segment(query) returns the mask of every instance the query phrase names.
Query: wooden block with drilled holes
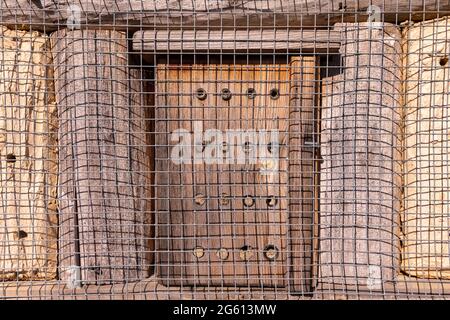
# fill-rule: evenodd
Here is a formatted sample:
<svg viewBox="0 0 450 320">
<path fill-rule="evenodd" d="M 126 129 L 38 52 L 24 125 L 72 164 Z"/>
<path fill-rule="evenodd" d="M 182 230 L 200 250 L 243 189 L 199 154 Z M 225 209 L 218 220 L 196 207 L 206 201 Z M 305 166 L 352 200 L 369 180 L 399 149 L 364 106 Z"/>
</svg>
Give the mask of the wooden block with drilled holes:
<svg viewBox="0 0 450 320">
<path fill-rule="evenodd" d="M 56 277 L 57 242 L 57 204 L 56 197 L 57 175 L 57 119 L 52 78 L 48 38 L 36 32 L 29 32 L 10 30 L 5 27 L 0 27 L 0 151 L 1 179 L 0 190 L 2 215 L 0 219 L 0 280 L 52 279 Z"/>
<path fill-rule="evenodd" d="M 158 272 L 166 284 L 206 285 L 271 286 L 285 286 L 289 276 L 292 292 L 307 292 L 311 291 L 313 202 L 313 163 L 314 155 L 312 146 L 305 143 L 313 139 L 316 67 L 316 59 L 312 57 L 294 57 L 290 65 L 236 66 L 221 67 L 216 65 L 185 67 L 158 65 L 157 76 L 156 133 L 157 199 L 157 228 Z M 173 142 L 169 134 L 182 127 L 186 133 L 194 131 L 197 122 L 202 130 L 217 129 L 222 133 L 232 129 L 279 129 L 279 171 L 277 175 L 263 176 L 260 171 L 264 161 L 255 164 L 195 164 L 191 158 L 186 164 L 174 164 L 171 160 L 175 143 L 180 142 L 179 135 Z M 206 146 L 194 140 L 184 142 L 202 149 Z M 222 98 L 224 88 L 229 89 L 232 95 L 229 100 Z M 222 146 L 220 152 L 226 154 L 231 145 Z M 272 88 L 279 89 L 279 96 L 274 92 Z"/>
<path fill-rule="evenodd" d="M 289 67 L 285 65 L 204 65 L 178 66 L 161 64 L 157 66 L 156 103 L 156 187 L 157 239 L 156 243 L 158 274 L 164 284 L 246 286 L 285 286 L 288 269 L 287 256 L 288 173 L 287 148 L 289 108 Z M 236 130 L 276 131 L 278 135 L 274 140 L 274 147 L 262 139 L 259 147 L 269 152 L 267 156 L 258 158 L 255 164 L 249 160 L 258 150 L 256 142 L 244 137 L 240 140 L 199 138 L 194 137 L 189 141 L 189 134 L 196 129 L 201 133 L 210 130 L 215 130 L 218 135 L 224 137 Z M 180 164 L 173 161 L 180 153 L 174 150 L 180 142 L 188 146 L 193 155 L 184 154 L 186 161 Z M 212 148 L 216 148 L 211 157 L 217 156 L 216 162 L 195 161 L 193 153 L 210 154 Z M 221 162 L 241 151 L 246 161 Z M 181 129 L 178 136 L 171 135 L 176 129 Z M 280 157 L 273 157 L 278 152 Z"/>
</svg>

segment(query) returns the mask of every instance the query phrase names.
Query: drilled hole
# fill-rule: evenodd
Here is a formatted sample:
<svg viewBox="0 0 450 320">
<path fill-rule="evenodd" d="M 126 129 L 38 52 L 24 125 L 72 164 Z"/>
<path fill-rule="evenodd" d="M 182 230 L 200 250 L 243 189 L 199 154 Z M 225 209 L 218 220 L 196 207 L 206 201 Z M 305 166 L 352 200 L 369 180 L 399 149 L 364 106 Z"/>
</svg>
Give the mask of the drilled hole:
<svg viewBox="0 0 450 320">
<path fill-rule="evenodd" d="M 275 100 L 279 98 L 279 90 L 277 88 L 273 88 L 272 90 L 271 88 L 270 95 L 271 99 Z"/>
<path fill-rule="evenodd" d="M 15 163 L 16 161 L 16 156 L 14 154 L 10 153 L 6 155 L 6 159 L 7 163 Z"/>
<path fill-rule="evenodd" d="M 204 248 L 199 246 L 193 249 L 193 253 L 196 258 L 202 258 L 205 254 Z"/>
<path fill-rule="evenodd" d="M 225 89 L 222 89 L 221 94 L 223 100 L 225 101 L 229 101 L 231 99 L 232 95 L 231 91 L 227 88 L 223 88 Z"/>
<path fill-rule="evenodd" d="M 276 260 L 279 254 L 279 250 L 278 249 L 275 245 L 269 244 L 270 245 L 266 245 L 264 249 L 264 256 L 269 260 Z"/>
<path fill-rule="evenodd" d="M 205 196 L 202 194 L 200 193 L 196 195 L 194 199 L 195 203 L 200 206 L 204 205 L 206 201 Z"/>
<path fill-rule="evenodd" d="M 207 98 L 207 94 L 205 89 L 202 88 L 198 88 L 196 92 L 196 97 L 200 100 L 205 100 Z"/>
<path fill-rule="evenodd" d="M 254 99 L 256 96 L 256 90 L 253 88 L 248 88 L 246 93 L 248 98 L 250 99 Z"/>
<path fill-rule="evenodd" d="M 266 199 L 266 203 L 269 207 L 273 207 L 277 205 L 278 201 L 276 197 L 274 196 L 270 196 Z"/>
<path fill-rule="evenodd" d="M 449 58 L 447 57 L 442 57 L 439 62 L 440 65 L 443 66 L 447 65 L 447 64 L 449 60 Z"/>
<path fill-rule="evenodd" d="M 248 245 L 245 245 L 241 247 L 240 252 L 239 254 L 241 259 L 246 261 L 251 259 L 254 254 L 253 248 L 252 247 Z"/>
<path fill-rule="evenodd" d="M 250 207 L 254 205 L 255 201 L 253 197 L 249 195 L 245 196 L 243 201 L 245 206 L 248 207 Z"/>
<path fill-rule="evenodd" d="M 26 232 L 23 230 L 18 230 L 20 231 L 16 231 L 14 234 L 14 236 L 15 238 L 20 240 L 21 239 L 26 238 L 28 236 L 27 232 Z"/>
<path fill-rule="evenodd" d="M 226 260 L 228 258 L 229 254 L 228 250 L 224 248 L 219 248 L 221 249 L 217 250 L 216 255 L 220 260 Z"/>
</svg>

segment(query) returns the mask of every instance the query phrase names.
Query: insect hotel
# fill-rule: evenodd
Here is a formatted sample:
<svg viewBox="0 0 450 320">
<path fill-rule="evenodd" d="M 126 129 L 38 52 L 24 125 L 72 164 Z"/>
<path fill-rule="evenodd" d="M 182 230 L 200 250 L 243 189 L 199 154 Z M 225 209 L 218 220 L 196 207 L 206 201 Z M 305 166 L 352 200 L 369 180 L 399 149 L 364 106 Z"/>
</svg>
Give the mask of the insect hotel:
<svg viewBox="0 0 450 320">
<path fill-rule="evenodd" d="M 448 298 L 450 294 L 450 108 L 450 2 L 415 0 L 373 1 L 235 0 L 217 1 L 197 0 L 4 0 L 0 5 L 0 298 L 9 299 L 387 299 Z"/>
</svg>

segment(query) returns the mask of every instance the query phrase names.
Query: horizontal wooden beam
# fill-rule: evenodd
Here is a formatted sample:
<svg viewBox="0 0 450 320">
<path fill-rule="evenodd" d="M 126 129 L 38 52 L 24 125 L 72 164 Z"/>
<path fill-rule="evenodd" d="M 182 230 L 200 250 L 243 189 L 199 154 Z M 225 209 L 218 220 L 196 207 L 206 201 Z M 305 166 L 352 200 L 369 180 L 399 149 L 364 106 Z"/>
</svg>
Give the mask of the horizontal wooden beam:
<svg viewBox="0 0 450 320">
<path fill-rule="evenodd" d="M 270 300 L 280 299 L 284 300 L 291 299 L 289 300 L 309 299 L 309 297 L 290 296 L 287 291 L 282 288 L 264 288 L 234 287 L 198 287 L 194 288 L 173 286 L 169 287 L 161 285 L 156 277 L 152 277 L 140 281 L 121 284 L 97 285 L 86 285 L 80 288 L 69 289 L 65 285 L 57 281 L 15 282 L 0 282 L 0 299 L 14 299 L 77 300 L 150 300 L 191 300 L 195 299 L 200 300 L 206 299 L 235 300 L 263 299 Z"/>
<path fill-rule="evenodd" d="M 450 281 L 441 279 L 422 279 L 411 277 L 402 274 L 397 276 L 395 282 L 383 284 L 383 289 L 370 289 L 363 285 L 336 284 L 332 283 L 319 283 L 314 294 L 314 299 L 329 299 L 333 300 L 360 299 L 435 299 L 440 298 L 444 299 L 450 295 Z"/>
<path fill-rule="evenodd" d="M 292 295 L 284 288 L 268 288 L 230 287 L 198 287 L 194 288 L 184 287 L 167 287 L 158 283 L 158 279 L 153 276 L 144 280 L 122 284 L 102 285 L 86 285 L 81 288 L 69 289 L 59 281 L 23 281 L 0 282 L 0 299 L 65 299 L 84 300 L 88 299 L 97 300 L 113 299 L 122 300 L 169 300 L 180 299 L 195 300 L 208 299 L 237 300 L 259 299 L 288 300 L 310 299 L 310 296 Z M 319 283 L 315 290 L 314 299 L 368 299 L 431 298 L 435 299 L 439 297 L 444 298 L 450 294 L 450 280 L 420 279 L 403 275 L 399 275 L 394 283 L 384 286 L 383 290 L 370 290 L 363 286 L 337 285 L 329 283 Z"/>
<path fill-rule="evenodd" d="M 80 22 L 81 28 L 95 26 L 110 27 L 116 29 L 128 30 L 133 27 L 137 28 L 149 28 L 179 26 L 243 26 L 295 26 L 299 27 L 312 26 L 329 26 L 337 22 L 356 22 L 367 21 L 369 5 L 378 6 L 381 10 L 381 20 L 385 22 L 398 23 L 407 20 L 420 21 L 450 14 L 450 1 L 431 1 L 425 5 L 423 0 L 396 0 L 392 1 L 376 0 L 343 1 L 339 0 L 251 0 L 247 1 L 235 0 L 214 1 L 200 0 L 157 0 L 151 1 L 129 0 L 3 0 L 0 9 L 0 22 L 6 25 L 11 24 L 51 31 L 66 27 L 67 21 Z"/>
<path fill-rule="evenodd" d="M 133 50 L 146 53 L 154 53 L 171 51 L 186 52 L 225 52 L 276 51 L 286 51 L 297 52 L 306 50 L 311 51 L 318 50 L 323 51 L 325 50 L 336 51 L 340 48 L 340 33 L 335 31 L 325 30 L 303 30 L 285 29 L 263 29 L 261 30 L 160 30 L 155 30 L 139 31 L 134 34 L 133 39 Z"/>
</svg>

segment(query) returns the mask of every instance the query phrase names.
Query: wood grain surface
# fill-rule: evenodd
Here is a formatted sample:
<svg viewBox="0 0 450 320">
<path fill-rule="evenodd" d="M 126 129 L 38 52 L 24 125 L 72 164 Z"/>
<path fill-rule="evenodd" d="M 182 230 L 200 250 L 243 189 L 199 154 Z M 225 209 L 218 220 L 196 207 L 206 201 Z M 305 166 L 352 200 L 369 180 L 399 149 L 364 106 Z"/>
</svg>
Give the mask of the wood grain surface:
<svg viewBox="0 0 450 320">
<path fill-rule="evenodd" d="M 236 65 L 197 65 L 189 66 L 157 65 L 156 106 L 156 168 L 157 254 L 158 274 L 165 284 L 237 286 L 262 286 L 269 287 L 286 285 L 287 263 L 287 222 L 288 196 L 287 177 L 288 173 L 287 148 L 289 107 L 289 68 L 285 65 L 264 65 L 258 66 Z M 180 127 L 191 133 L 195 128 L 195 123 L 199 123 L 203 130 L 216 129 L 222 132 L 229 130 L 278 130 L 279 151 L 278 172 L 266 175 L 262 174 L 272 160 L 262 159 L 255 164 L 248 162 L 206 163 L 202 161 L 195 163 L 192 157 L 187 163 L 176 164 L 171 159 L 175 141 L 171 141 L 171 133 Z M 278 252 L 273 261 L 266 258 L 264 252 L 267 246 L 274 246 Z M 235 142 L 218 151 L 228 157 L 230 152 L 245 142 Z M 203 101 L 195 97 L 197 88 L 203 88 L 208 96 Z M 222 99 L 221 92 L 225 87 L 233 93 L 229 100 Z M 279 99 L 271 99 L 269 93 L 272 88 L 279 88 Z M 202 141 L 184 141 L 192 146 L 202 149 Z M 256 94 L 253 99 L 248 98 L 247 88 L 253 88 Z M 256 146 L 250 144 L 248 157 L 256 153 Z M 268 204 L 270 198 L 276 202 L 272 208 Z M 205 140 L 206 148 L 213 143 Z"/>
<path fill-rule="evenodd" d="M 255 29 L 248 30 L 175 30 L 148 30 L 135 32 L 133 36 L 133 50 L 138 52 L 149 53 L 163 53 L 169 51 L 184 52 L 253 52 L 268 51 L 270 52 L 282 50 L 284 52 L 291 51 L 298 54 L 299 50 L 304 51 L 337 51 L 340 47 L 340 33 L 329 30 L 297 29 L 290 28 L 286 29 L 281 28 L 275 29 Z"/>
<path fill-rule="evenodd" d="M 402 108 L 400 31 L 395 27 L 388 24 L 382 25 L 382 29 L 374 28 L 362 24 L 343 24 L 336 26 L 336 30 L 341 30 L 347 40 L 342 44 L 341 55 L 343 60 L 342 73 L 332 77 L 323 79 L 324 87 L 322 106 L 321 150 L 323 161 L 321 165 L 320 196 L 320 282 L 362 285 L 373 289 L 381 288 L 389 281 L 393 281 L 399 270 L 399 220 L 401 197 L 401 115 Z"/>
<path fill-rule="evenodd" d="M 56 277 L 57 231 L 57 124 L 57 119 L 48 38 L 40 33 L 11 30 L 0 26 L 0 167 L 0 209 L 2 213 L 0 220 L 0 280 L 52 279 Z"/>
<path fill-rule="evenodd" d="M 80 9 L 80 26 L 101 26 L 125 31 L 135 26 L 136 30 L 141 27 L 153 29 L 155 26 L 165 28 L 169 26 L 183 27 L 202 26 L 245 26 L 249 25 L 258 26 L 264 25 L 273 26 L 319 26 L 324 27 L 331 26 L 337 22 L 359 22 L 368 21 L 368 9 L 370 5 L 379 7 L 382 13 L 380 20 L 386 22 L 397 23 L 407 20 L 420 21 L 450 14 L 450 3 L 446 1 L 433 1 L 425 5 L 423 0 L 398 0 L 394 1 L 376 0 L 343 1 L 339 0 L 251 0 L 247 1 L 233 0 L 216 1 L 196 0 L 158 0 L 152 1 L 128 0 L 4 0 L 1 13 L 2 23 L 17 25 L 21 27 L 52 31 L 64 27 L 76 17 L 73 7 L 77 5 Z"/>
<path fill-rule="evenodd" d="M 83 283 L 103 284 L 141 279 L 148 275 L 152 259 L 151 250 L 151 162 L 149 154 L 147 103 L 146 99 L 145 78 L 141 70 L 133 70 L 128 67 L 127 40 L 125 33 L 105 30 L 75 31 L 61 30 L 51 35 L 55 69 L 56 97 L 59 109 L 60 167 L 60 266 L 62 279 L 68 281 L 79 280 Z M 81 271 L 81 279 L 74 279 L 71 273 L 78 266 Z"/>
<path fill-rule="evenodd" d="M 450 116 L 448 110 L 450 94 L 449 90 L 450 74 L 449 76 L 450 35 L 449 30 L 450 22 L 448 18 L 407 26 L 404 35 L 405 98 L 405 143 L 404 188 L 404 211 L 402 217 L 403 234 L 402 270 L 410 275 L 420 277 L 450 279 L 449 235 L 450 207 L 448 202 L 450 197 L 449 182 L 449 148 Z"/>
<path fill-rule="evenodd" d="M 302 56 L 291 58 L 290 69 L 290 98 L 289 125 L 289 225 L 290 231 L 289 235 L 291 255 L 291 271 L 290 275 L 291 283 L 291 292 L 308 294 L 312 291 L 313 273 L 313 263 L 312 258 L 313 246 L 314 202 L 318 195 L 314 191 L 315 179 L 314 163 L 317 161 L 314 144 L 318 142 L 316 118 L 316 111 L 318 76 L 319 65 L 317 57 Z"/>
</svg>

